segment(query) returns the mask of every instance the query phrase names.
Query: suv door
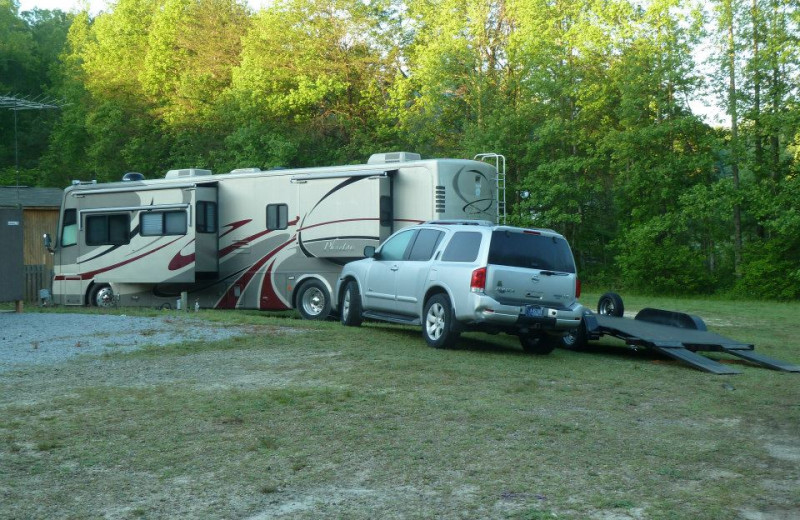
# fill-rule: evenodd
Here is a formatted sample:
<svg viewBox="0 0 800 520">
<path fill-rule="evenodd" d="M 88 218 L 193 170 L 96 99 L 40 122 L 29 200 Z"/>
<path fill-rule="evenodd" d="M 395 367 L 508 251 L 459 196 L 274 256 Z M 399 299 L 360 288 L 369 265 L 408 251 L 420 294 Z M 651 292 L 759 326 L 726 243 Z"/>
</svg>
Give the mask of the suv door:
<svg viewBox="0 0 800 520">
<path fill-rule="evenodd" d="M 417 230 L 404 230 L 389 238 L 379 249 L 368 266 L 365 278 L 365 286 L 363 298 L 365 309 L 370 310 L 378 310 L 396 312 L 395 298 L 396 294 L 396 273 Z"/>
<path fill-rule="evenodd" d="M 514 230 L 501 229 L 493 231 L 489 252 L 485 293 L 502 304 L 513 305 L 539 304 L 559 308 L 571 305 L 575 301 L 576 272 L 573 256 L 566 240 L 562 237 L 530 230 Z"/>
<path fill-rule="evenodd" d="M 411 245 L 406 259 L 398 263 L 398 269 L 395 273 L 396 281 L 396 313 L 416 316 L 421 314 L 420 302 L 430 267 L 433 255 L 442 239 L 444 232 L 436 229 L 419 229 Z"/>
</svg>

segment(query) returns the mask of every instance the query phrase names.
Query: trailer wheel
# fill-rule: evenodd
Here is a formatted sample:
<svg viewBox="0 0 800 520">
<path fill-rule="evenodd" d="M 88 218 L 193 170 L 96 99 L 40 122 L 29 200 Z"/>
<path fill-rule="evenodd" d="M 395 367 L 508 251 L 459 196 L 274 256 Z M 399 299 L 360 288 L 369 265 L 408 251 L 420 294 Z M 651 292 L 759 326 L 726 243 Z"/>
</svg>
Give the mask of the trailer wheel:
<svg viewBox="0 0 800 520">
<path fill-rule="evenodd" d="M 106 308 L 114 306 L 114 292 L 108 284 L 95 284 L 90 292 L 89 299 L 90 306 Z"/>
<path fill-rule="evenodd" d="M 624 313 L 624 307 L 622 299 L 619 294 L 612 292 L 607 292 L 600 297 L 597 310 L 598 314 L 618 317 L 622 317 Z"/>
<path fill-rule="evenodd" d="M 534 333 L 532 334 L 520 334 L 519 339 L 521 345 L 524 351 L 531 354 L 540 355 L 546 355 L 554 350 L 561 338 L 553 337 L 544 333 L 538 334 Z"/>
<path fill-rule="evenodd" d="M 439 349 L 450 348 L 455 345 L 460 333 L 453 326 L 453 320 L 452 307 L 448 297 L 446 294 L 439 293 L 434 295 L 426 302 L 423 315 L 424 319 L 422 329 L 422 333 L 423 337 L 429 346 Z"/>
<path fill-rule="evenodd" d="M 341 297 L 340 304 L 340 320 L 343 325 L 348 326 L 360 326 L 362 322 L 362 310 L 361 297 L 359 292 L 358 285 L 354 280 L 350 280 L 346 285 Z"/>
<path fill-rule="evenodd" d="M 319 280 L 310 280 L 302 285 L 299 293 L 297 297 L 297 307 L 303 319 L 312 320 L 323 320 L 327 318 L 331 310 L 331 305 L 330 296 L 326 287 Z"/>
</svg>

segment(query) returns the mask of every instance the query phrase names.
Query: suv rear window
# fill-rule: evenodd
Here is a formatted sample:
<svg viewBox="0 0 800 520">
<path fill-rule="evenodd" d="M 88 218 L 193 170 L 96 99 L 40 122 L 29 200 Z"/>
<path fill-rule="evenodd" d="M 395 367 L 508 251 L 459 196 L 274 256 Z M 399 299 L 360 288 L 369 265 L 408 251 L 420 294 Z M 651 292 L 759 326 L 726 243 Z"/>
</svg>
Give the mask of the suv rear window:
<svg viewBox="0 0 800 520">
<path fill-rule="evenodd" d="M 538 269 L 570 273 L 576 273 L 573 256 L 566 240 L 562 238 L 535 234 L 498 230 L 493 231 L 488 260 L 489 264 Z"/>
</svg>

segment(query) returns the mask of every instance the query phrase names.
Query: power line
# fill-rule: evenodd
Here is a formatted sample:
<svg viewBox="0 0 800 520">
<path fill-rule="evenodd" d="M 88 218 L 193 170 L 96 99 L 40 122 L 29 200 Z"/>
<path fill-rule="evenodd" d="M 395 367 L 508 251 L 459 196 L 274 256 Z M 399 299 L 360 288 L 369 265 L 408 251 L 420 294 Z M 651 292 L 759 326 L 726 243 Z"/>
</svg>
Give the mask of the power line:
<svg viewBox="0 0 800 520">
<path fill-rule="evenodd" d="M 38 110 L 59 109 L 63 107 L 63 104 L 59 104 L 46 96 L 38 96 L 32 99 L 27 99 L 19 96 L 5 95 L 0 95 L 0 109 L 6 109 L 11 110 L 14 114 L 14 149 L 15 157 L 16 179 L 17 203 L 19 204 L 20 200 L 19 195 L 20 178 L 19 161 L 18 138 L 17 117 L 17 113 L 22 110 Z"/>
</svg>

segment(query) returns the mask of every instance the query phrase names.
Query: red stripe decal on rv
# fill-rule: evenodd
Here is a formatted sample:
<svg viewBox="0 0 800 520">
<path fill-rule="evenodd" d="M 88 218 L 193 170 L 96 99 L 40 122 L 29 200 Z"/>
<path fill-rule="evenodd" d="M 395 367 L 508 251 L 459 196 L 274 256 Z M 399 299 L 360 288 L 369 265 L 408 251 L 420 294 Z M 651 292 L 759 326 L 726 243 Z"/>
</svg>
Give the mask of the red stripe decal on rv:
<svg viewBox="0 0 800 520">
<path fill-rule="evenodd" d="M 171 271 L 174 271 L 182 268 L 194 262 L 195 260 L 195 252 L 188 255 L 183 255 L 180 250 L 170 261 L 167 268 Z M 187 245 L 188 245 L 194 242 L 193 238 Z"/>
<path fill-rule="evenodd" d="M 247 219 L 239 221 L 238 221 L 228 224 L 222 227 L 230 227 L 230 229 L 229 229 L 220 235 L 220 239 L 223 235 L 224 236 L 238 228 L 252 221 L 252 219 Z"/>
<path fill-rule="evenodd" d="M 249 244 L 255 240 L 275 230 L 265 230 L 245 238 L 237 240 L 219 251 L 218 258 L 222 258 L 234 251 Z M 288 226 L 295 226 L 299 220 L 299 215 L 295 220 L 288 222 Z M 250 222 L 249 221 L 240 221 L 244 223 Z M 239 224 L 239 227 L 244 224 Z"/>
<path fill-rule="evenodd" d="M 94 278 L 98 274 L 109 271 L 114 269 L 131 263 L 144 257 L 154 253 L 174 243 L 183 237 L 179 237 L 172 241 L 150 251 L 116 264 L 84 273 L 80 273 L 80 278 L 83 280 Z M 59 275 L 54 278 L 56 280 L 65 280 L 64 275 Z"/>
<path fill-rule="evenodd" d="M 269 266 L 262 281 L 259 305 L 259 310 L 285 310 L 289 308 L 281 300 L 273 288 L 272 279 L 272 272 L 275 262 L 273 261 Z"/>
<path fill-rule="evenodd" d="M 240 297 L 245 291 L 253 278 L 261 267 L 272 257 L 297 239 L 293 236 L 290 240 L 279 246 L 250 266 L 250 268 L 237 280 L 233 284 L 222 298 L 218 302 L 215 308 L 235 308 L 238 299 L 235 295 L 236 288 L 238 287 L 240 292 Z"/>
<path fill-rule="evenodd" d="M 328 221 L 303 227 L 297 230 L 302 231 L 310 229 L 317 227 L 340 223 L 349 222 L 372 221 L 378 221 L 378 218 L 371 217 L 367 218 L 357 218 Z M 420 224 L 424 222 L 423 220 L 405 219 L 394 219 L 394 222 L 404 222 L 415 223 Z"/>
</svg>

